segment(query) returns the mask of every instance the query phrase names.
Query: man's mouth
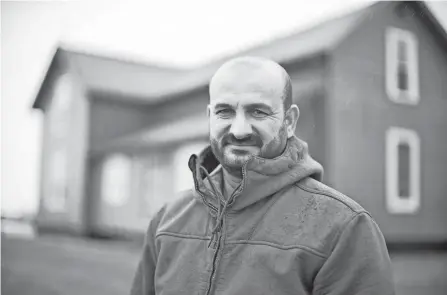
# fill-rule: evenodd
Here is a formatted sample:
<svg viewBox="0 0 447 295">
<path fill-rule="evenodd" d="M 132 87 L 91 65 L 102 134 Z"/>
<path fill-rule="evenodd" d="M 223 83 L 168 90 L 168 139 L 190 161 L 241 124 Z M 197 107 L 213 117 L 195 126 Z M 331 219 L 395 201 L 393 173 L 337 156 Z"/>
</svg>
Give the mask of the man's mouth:
<svg viewBox="0 0 447 295">
<path fill-rule="evenodd" d="M 254 142 L 244 142 L 238 143 L 234 142 L 230 142 L 229 144 L 228 142 L 228 145 L 239 146 L 256 146 L 256 143 Z"/>
<path fill-rule="evenodd" d="M 231 153 L 240 155 L 244 155 L 249 154 L 253 152 L 255 152 L 253 151 L 251 146 L 230 146 L 230 149 Z"/>
<path fill-rule="evenodd" d="M 234 152 L 247 153 L 245 152 L 255 151 L 253 150 L 258 148 L 259 147 L 255 144 L 228 144 L 227 146 Z"/>
</svg>

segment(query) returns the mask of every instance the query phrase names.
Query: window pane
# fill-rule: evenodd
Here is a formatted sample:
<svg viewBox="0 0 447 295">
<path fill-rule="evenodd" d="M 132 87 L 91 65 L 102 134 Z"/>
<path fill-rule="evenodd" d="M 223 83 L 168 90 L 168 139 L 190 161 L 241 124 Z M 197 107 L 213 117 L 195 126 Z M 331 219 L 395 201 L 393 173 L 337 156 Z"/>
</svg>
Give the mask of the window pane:
<svg viewBox="0 0 447 295">
<path fill-rule="evenodd" d="M 399 63 L 398 66 L 398 89 L 402 90 L 403 91 L 407 91 L 408 89 L 408 69 L 407 64 L 403 63 Z"/>
<path fill-rule="evenodd" d="M 410 195 L 410 146 L 406 143 L 400 143 L 398 146 L 398 179 L 399 197 L 401 198 L 408 199 Z"/>
<path fill-rule="evenodd" d="M 398 44 L 398 50 L 397 54 L 398 68 L 397 75 L 398 73 L 398 89 L 406 91 L 407 89 L 408 91 L 408 63 L 407 65 L 408 59 L 408 48 L 406 43 L 399 39 Z"/>
<path fill-rule="evenodd" d="M 170 199 L 172 194 L 170 189 L 172 179 L 169 176 L 169 163 L 161 159 L 162 155 L 157 154 L 153 154 L 141 160 L 140 159 L 142 167 L 141 172 L 140 193 L 140 197 L 142 201 L 142 214 L 150 216 L 156 213 L 163 204 Z"/>
<path fill-rule="evenodd" d="M 400 40 L 398 43 L 398 61 L 401 62 L 407 62 L 408 60 L 408 49 L 407 45 L 404 41 Z"/>
<path fill-rule="evenodd" d="M 130 159 L 123 155 L 114 155 L 107 159 L 104 165 L 102 176 L 102 199 L 110 205 L 115 206 L 121 206 L 125 204 L 129 196 L 131 171 L 131 163 Z"/>
</svg>

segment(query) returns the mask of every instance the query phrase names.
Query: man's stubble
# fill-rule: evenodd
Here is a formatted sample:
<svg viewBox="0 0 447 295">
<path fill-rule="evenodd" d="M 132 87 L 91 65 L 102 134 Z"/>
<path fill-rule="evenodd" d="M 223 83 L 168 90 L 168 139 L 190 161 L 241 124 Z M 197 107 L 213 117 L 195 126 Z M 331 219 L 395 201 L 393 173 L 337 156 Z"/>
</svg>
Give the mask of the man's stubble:
<svg viewBox="0 0 447 295">
<path fill-rule="evenodd" d="M 245 162 L 249 160 L 252 154 L 242 155 L 240 156 L 233 153 L 228 149 L 228 145 L 227 138 L 231 134 L 225 134 L 218 140 L 210 136 L 210 142 L 213 153 L 216 158 L 222 166 L 228 170 L 240 170 L 245 163 Z M 259 152 L 254 155 L 260 157 L 269 159 L 274 158 L 281 155 L 283 152 L 287 142 L 287 127 L 284 120 L 281 125 L 281 126 L 276 135 L 271 141 L 265 144 L 261 144 Z M 255 138 L 260 136 L 257 134 L 252 134 Z"/>
</svg>

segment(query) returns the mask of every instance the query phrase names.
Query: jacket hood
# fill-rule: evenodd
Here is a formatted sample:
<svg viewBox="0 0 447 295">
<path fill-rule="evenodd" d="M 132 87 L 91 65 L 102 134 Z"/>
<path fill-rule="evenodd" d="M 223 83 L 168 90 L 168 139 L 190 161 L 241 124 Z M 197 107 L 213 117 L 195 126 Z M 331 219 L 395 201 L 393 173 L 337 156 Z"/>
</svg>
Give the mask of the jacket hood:
<svg viewBox="0 0 447 295">
<path fill-rule="evenodd" d="M 189 167 L 193 174 L 195 186 L 195 195 L 209 206 L 217 208 L 226 203 L 229 210 L 240 210 L 255 203 L 304 178 L 311 177 L 321 182 L 323 174 L 323 167 L 308 154 L 308 144 L 295 136 L 288 139 L 284 152 L 278 157 L 271 159 L 262 158 L 257 156 L 253 156 L 242 166 L 242 181 L 238 187 L 228 200 L 224 200 L 222 192 L 223 184 L 223 169 L 211 150 L 211 146 L 207 146 L 198 156 L 192 155 L 189 161 Z"/>
</svg>

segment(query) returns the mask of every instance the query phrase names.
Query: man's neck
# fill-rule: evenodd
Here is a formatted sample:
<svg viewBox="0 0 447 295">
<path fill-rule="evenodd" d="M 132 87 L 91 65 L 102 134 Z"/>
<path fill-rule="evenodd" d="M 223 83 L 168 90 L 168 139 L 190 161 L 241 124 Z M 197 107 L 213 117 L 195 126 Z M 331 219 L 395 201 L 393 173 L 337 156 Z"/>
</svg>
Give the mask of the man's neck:
<svg viewBox="0 0 447 295">
<path fill-rule="evenodd" d="M 231 171 L 231 172 L 224 168 L 223 169 L 223 189 L 224 197 L 227 201 L 229 198 L 242 181 L 242 175 L 241 171 Z"/>
</svg>

